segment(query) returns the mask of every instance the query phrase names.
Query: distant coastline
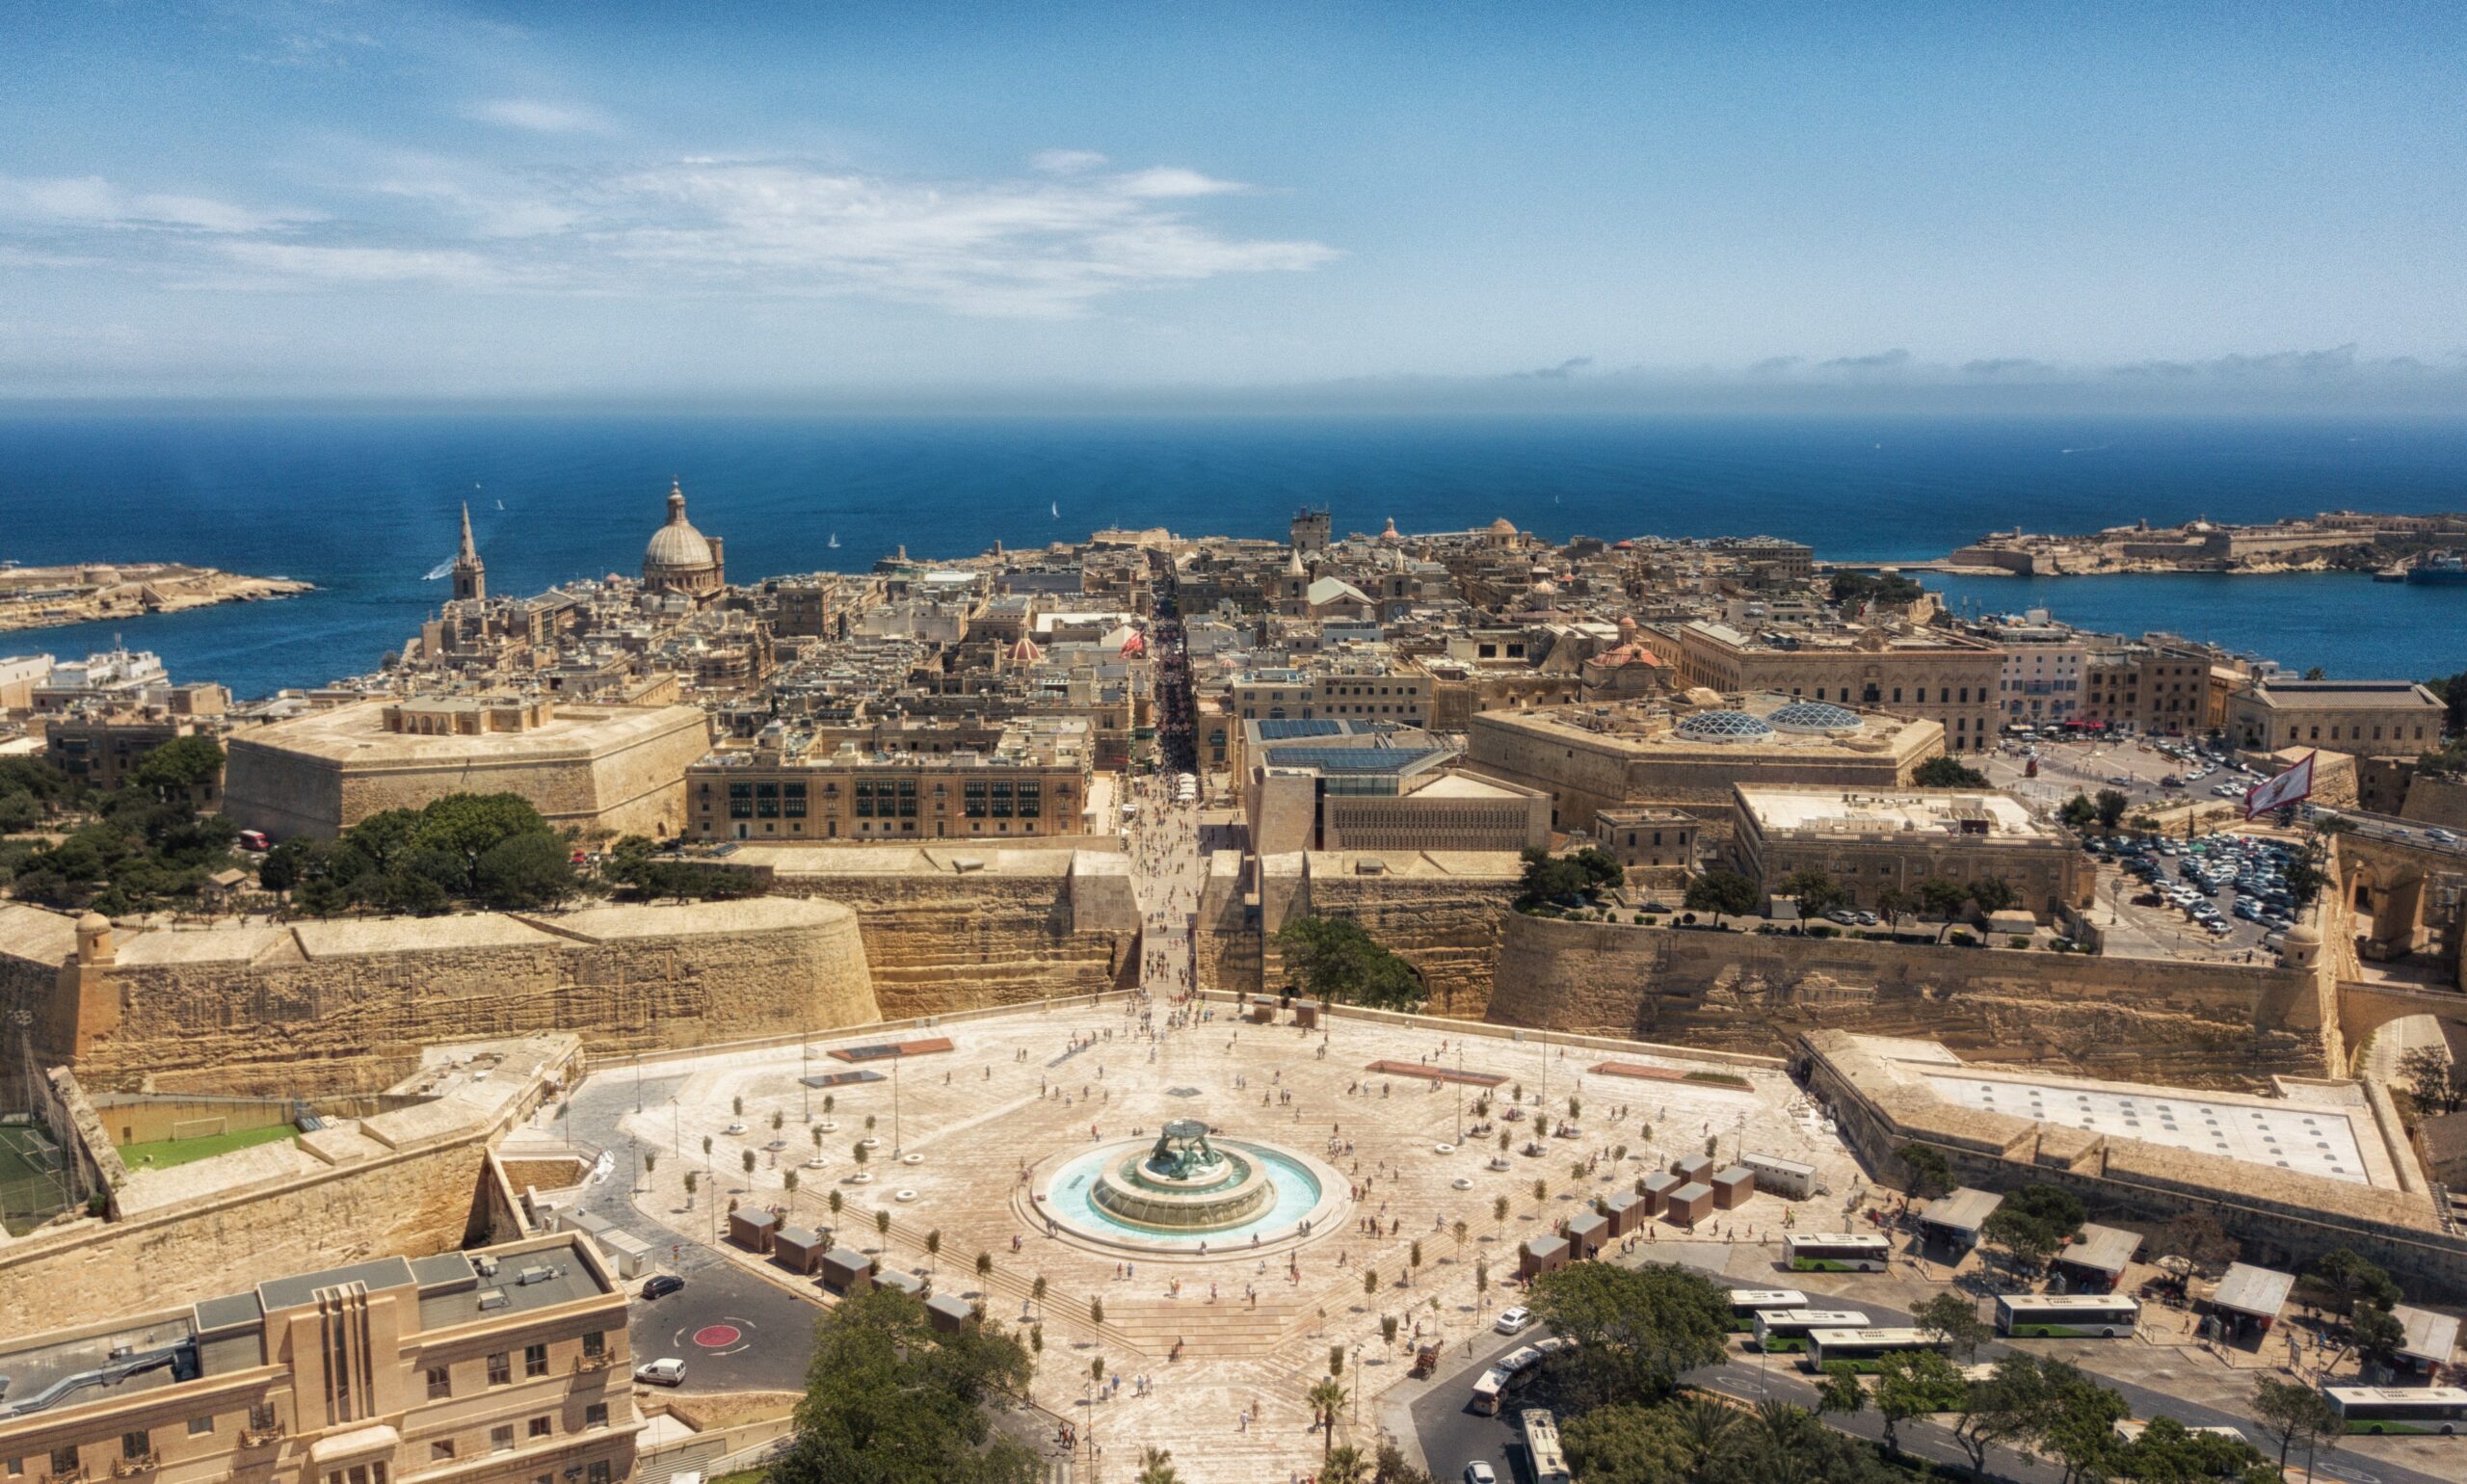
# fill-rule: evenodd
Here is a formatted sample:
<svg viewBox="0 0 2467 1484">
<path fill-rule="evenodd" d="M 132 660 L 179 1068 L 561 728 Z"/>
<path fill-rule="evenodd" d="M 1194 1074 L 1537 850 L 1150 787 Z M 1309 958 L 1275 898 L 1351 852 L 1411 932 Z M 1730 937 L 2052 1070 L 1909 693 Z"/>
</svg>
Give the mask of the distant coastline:
<svg viewBox="0 0 2467 1484">
<path fill-rule="evenodd" d="M 2147 519 L 2082 535 L 2036 534 L 2015 529 L 1992 534 L 1955 551 L 1927 570 L 1961 575 L 2071 576 L 2205 572 L 2269 575 L 2315 571 L 2365 571 L 2393 576 L 2418 558 L 2467 544 L 2467 515 L 2366 513 L 2341 509 L 2263 523 L 2233 524 L 2199 518 L 2170 526 L 2153 526 Z"/>
<path fill-rule="evenodd" d="M 313 591 L 313 584 L 285 577 L 262 577 L 182 564 L 154 562 L 91 562 L 39 567 L 0 566 L 0 632 L 66 627 L 84 623 L 131 622 L 156 615 L 226 604 L 282 598 Z"/>
</svg>

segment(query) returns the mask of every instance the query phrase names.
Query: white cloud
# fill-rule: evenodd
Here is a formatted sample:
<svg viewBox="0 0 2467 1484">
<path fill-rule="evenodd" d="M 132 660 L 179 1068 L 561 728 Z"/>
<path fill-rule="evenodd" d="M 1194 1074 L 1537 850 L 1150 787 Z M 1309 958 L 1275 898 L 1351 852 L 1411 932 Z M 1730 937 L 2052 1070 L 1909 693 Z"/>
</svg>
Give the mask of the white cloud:
<svg viewBox="0 0 2467 1484">
<path fill-rule="evenodd" d="M 1058 148 L 1041 151 L 1031 156 L 1029 162 L 1033 169 L 1048 173 L 1067 174 L 1099 168 L 1108 163 L 1107 157 L 1095 151 Z"/>
<path fill-rule="evenodd" d="M 306 217 L 254 213 L 196 198 L 133 196 L 101 180 L 0 184 L 0 248 L 8 248 L 12 219 L 54 228 L 86 226 L 75 245 L 128 271 L 155 273 L 177 287 L 247 290 L 357 284 L 643 296 L 746 294 L 792 297 L 868 297 L 986 317 L 1068 317 L 1117 292 L 1233 275 L 1311 270 L 1340 255 L 1319 242 L 1234 236 L 1191 215 L 1199 201 L 1247 189 L 1182 168 L 1096 172 L 1093 158 L 1066 172 L 980 180 L 919 180 L 764 160 L 688 158 L 597 174 L 520 175 L 407 151 L 383 160 L 350 186 L 376 207 L 367 218 L 313 225 Z M 119 227 L 177 227 L 150 235 L 144 250 L 109 247 Z M 213 247 L 180 240 L 198 232 L 219 234 Z"/>
<path fill-rule="evenodd" d="M 97 177 L 0 177 L 0 222 L 16 222 L 40 226 L 75 226 L 227 233 L 267 232 L 312 219 L 307 213 L 264 213 L 205 198 L 172 194 L 133 193 Z"/>
<path fill-rule="evenodd" d="M 474 120 L 540 133 L 558 134 L 613 132 L 613 122 L 598 111 L 587 106 L 565 104 L 531 98 L 503 98 L 475 103 L 466 110 L 466 116 Z"/>
</svg>

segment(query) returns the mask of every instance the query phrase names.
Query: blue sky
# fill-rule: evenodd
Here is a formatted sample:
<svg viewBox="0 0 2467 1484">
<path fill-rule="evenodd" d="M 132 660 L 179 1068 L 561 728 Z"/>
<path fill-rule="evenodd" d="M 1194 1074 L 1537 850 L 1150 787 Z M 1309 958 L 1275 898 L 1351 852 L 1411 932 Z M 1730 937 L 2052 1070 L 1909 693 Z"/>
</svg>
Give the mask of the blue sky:
<svg viewBox="0 0 2467 1484">
<path fill-rule="evenodd" d="M 11 87 L 0 91 L 0 396 L 960 395 L 1021 388 L 1096 396 L 1327 385 L 1389 398 L 1647 396 L 1694 387 L 2094 389 L 2111 401 L 2285 398 L 2467 408 L 2467 6 L 2215 5 L 1239 5 L 421 6 L 348 4 L 0 4 Z"/>
</svg>

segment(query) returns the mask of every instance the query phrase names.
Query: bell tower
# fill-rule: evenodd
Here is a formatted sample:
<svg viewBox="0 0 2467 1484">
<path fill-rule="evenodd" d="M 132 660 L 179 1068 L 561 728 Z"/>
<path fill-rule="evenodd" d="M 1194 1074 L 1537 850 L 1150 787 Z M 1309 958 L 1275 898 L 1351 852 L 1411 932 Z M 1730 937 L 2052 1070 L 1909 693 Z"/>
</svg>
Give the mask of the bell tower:
<svg viewBox="0 0 2467 1484">
<path fill-rule="evenodd" d="M 476 550 L 466 502 L 462 511 L 460 548 L 452 570 L 453 595 L 457 600 L 478 600 L 484 598 L 486 594 L 485 568 Z"/>
</svg>

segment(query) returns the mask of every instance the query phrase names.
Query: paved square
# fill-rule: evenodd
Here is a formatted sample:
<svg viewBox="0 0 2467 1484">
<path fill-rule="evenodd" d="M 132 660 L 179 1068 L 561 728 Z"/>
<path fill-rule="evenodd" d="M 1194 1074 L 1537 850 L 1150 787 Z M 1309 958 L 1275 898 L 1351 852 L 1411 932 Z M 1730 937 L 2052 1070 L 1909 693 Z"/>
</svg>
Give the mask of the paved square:
<svg viewBox="0 0 2467 1484">
<path fill-rule="evenodd" d="M 1235 1022 L 1230 1002 L 1176 1013 L 1167 1002 L 1118 997 L 940 1023 L 954 1049 L 871 1062 L 890 1078 L 818 1091 L 799 1081 L 836 1047 L 881 1043 L 879 1034 L 667 1065 L 685 1073 L 676 1100 L 623 1119 L 627 1135 L 661 1156 L 639 1206 L 691 1240 L 711 1241 L 711 1201 L 730 1201 L 785 1207 L 790 1225 L 820 1226 L 1009 1322 L 1043 1314 L 1036 1402 L 1093 1432 L 1116 1475 L 1127 1475 L 1143 1443 L 1171 1447 L 1185 1479 L 1254 1483 L 1311 1469 L 1321 1451 L 1303 1395 L 1341 1346 L 1350 1389 L 1360 1365 L 1362 1432 L 1367 1435 L 1379 1393 L 1405 1375 L 1417 1333 L 1462 1352 L 1505 1303 L 1519 1242 L 1714 1139 L 1724 1161 L 1745 1149 L 1812 1164 L 1828 1189 L 1791 1217 L 1801 1231 L 1828 1226 L 1859 1177 L 1844 1147 L 1780 1071 L 1700 1061 L 1660 1047 L 1618 1047 L 1623 1064 L 1741 1072 L 1747 1087 L 1594 1074 L 1602 1048 L 1554 1047 L 1431 1020 L 1412 1027 L 1337 1015 L 1325 1031 Z M 1154 1138 L 1172 1120 L 1203 1120 L 1220 1139 L 1288 1153 L 1327 1170 L 1333 1189 L 1307 1235 L 1281 1222 L 1251 1238 L 1163 1254 L 1048 1227 L 1042 1195 L 1058 1170 L 1101 1145 Z M 1784 1226 L 1787 1202 L 1761 1194 L 1698 1225 L 1697 1239 L 1771 1240 Z M 1486 1128 L 1475 1113 L 1482 1089 L 1436 1077 L 1460 1067 L 1506 1079 Z M 1638 1243 L 1684 1240 L 1680 1230 L 1655 1222 Z M 688 1213 L 682 1180 L 690 1170 L 702 1186 Z M 1545 1113 L 1555 1132 L 1537 1141 L 1533 1120 Z M 1559 1135 L 1573 1098 L 1578 1134 Z M 1487 1265 L 1489 1291 L 1476 1294 L 1476 1265 Z M 1090 1377 L 1103 1360 L 1106 1400 Z"/>
</svg>

